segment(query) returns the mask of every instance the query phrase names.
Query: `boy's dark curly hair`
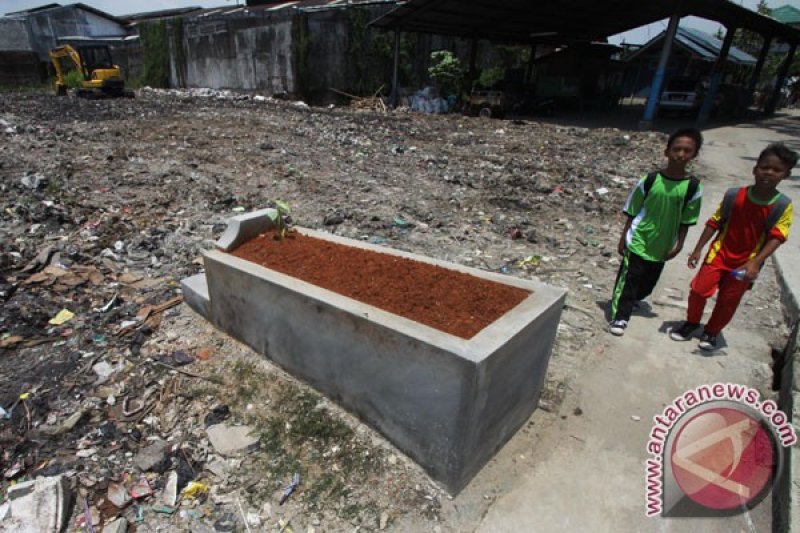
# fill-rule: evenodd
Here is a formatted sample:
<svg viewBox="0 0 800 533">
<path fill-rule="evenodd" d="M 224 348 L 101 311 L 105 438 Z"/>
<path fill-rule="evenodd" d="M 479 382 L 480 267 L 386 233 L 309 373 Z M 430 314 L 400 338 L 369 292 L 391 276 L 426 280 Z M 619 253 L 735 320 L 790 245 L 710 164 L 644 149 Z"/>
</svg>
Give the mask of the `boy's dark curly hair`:
<svg viewBox="0 0 800 533">
<path fill-rule="evenodd" d="M 781 143 L 772 143 L 765 148 L 760 154 L 758 158 L 758 163 L 767 156 L 772 155 L 777 157 L 791 169 L 798 163 L 798 153 Z"/>
<path fill-rule="evenodd" d="M 703 137 L 701 133 L 698 129 L 689 127 L 690 128 L 682 128 L 672 133 L 669 137 L 667 144 L 668 149 L 678 137 L 687 137 L 693 140 L 696 145 L 696 150 L 695 155 L 699 152 L 703 142 Z"/>
</svg>

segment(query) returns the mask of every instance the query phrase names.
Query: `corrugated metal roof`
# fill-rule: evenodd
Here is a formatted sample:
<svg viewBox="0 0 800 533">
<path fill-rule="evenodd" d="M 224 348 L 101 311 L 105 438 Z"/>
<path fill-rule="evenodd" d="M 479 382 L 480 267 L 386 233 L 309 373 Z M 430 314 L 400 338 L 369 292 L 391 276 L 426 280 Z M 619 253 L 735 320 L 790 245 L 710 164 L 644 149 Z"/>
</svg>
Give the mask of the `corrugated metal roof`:
<svg viewBox="0 0 800 533">
<path fill-rule="evenodd" d="M 800 24 L 800 10 L 790 5 L 786 5 L 781 7 L 773 9 L 771 13 L 771 17 L 782 23 L 791 25 Z"/>
<path fill-rule="evenodd" d="M 247 16 L 254 13 L 284 13 L 290 10 L 313 11 L 379 4 L 388 4 L 392 5 L 399 4 L 398 0 L 286 0 L 288 1 L 252 6 L 221 6 L 209 8 L 202 8 L 196 7 L 157 11 L 132 14 L 127 17 L 133 26 L 149 20 L 174 18 L 211 17 L 224 17 Z"/>
<path fill-rule="evenodd" d="M 722 47 L 722 41 L 711 35 L 693 28 L 679 27 L 676 33 L 675 45 L 684 49 L 704 60 L 710 62 L 716 61 Z M 738 48 L 732 46 L 729 51 L 728 62 L 743 65 L 755 65 L 756 59 Z M 652 39 L 625 60 L 633 61 L 653 48 L 659 49 L 666 34 L 665 30 Z"/>
<path fill-rule="evenodd" d="M 535 35 L 556 34 L 565 41 L 570 39 L 597 40 L 667 18 L 676 13 L 685 16 L 693 15 L 720 22 L 729 27 L 743 28 L 794 42 L 800 42 L 800 31 L 727 0 L 535 0 L 409 0 L 397 8 L 371 23 L 375 26 L 406 31 L 449 35 L 521 43 L 537 42 Z"/>
<path fill-rule="evenodd" d="M 399 4 L 398 0 L 288 0 L 284 2 L 252 6 L 221 6 L 213 8 L 202 9 L 188 14 L 192 16 L 232 15 L 265 12 L 282 12 L 290 9 L 308 11 L 352 7 L 351 6 L 382 4 Z"/>
<path fill-rule="evenodd" d="M 56 10 L 80 9 L 94 14 L 98 16 L 115 22 L 121 25 L 125 24 L 124 20 L 103 11 L 82 3 L 76 3 L 64 5 L 56 3 L 49 4 L 30 9 L 5 14 L 8 18 L 23 19 L 47 11 Z"/>
<path fill-rule="evenodd" d="M 707 61 L 715 61 L 722 49 L 722 41 L 711 35 L 702 31 L 692 28 L 679 27 L 676 36 L 676 41 L 681 45 L 707 60 Z M 744 65 L 756 65 L 757 59 L 738 48 L 731 46 L 728 55 L 728 61 L 734 63 Z"/>
</svg>

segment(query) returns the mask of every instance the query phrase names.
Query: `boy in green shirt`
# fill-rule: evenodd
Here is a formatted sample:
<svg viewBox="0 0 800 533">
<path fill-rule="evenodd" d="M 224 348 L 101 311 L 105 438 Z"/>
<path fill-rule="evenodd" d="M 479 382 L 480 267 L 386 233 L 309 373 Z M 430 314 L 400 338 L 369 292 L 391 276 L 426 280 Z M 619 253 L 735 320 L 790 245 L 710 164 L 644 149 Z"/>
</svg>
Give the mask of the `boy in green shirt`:
<svg viewBox="0 0 800 533">
<path fill-rule="evenodd" d="M 652 173 L 640 180 L 625 204 L 624 212 L 628 217 L 619 241 L 618 250 L 623 257 L 615 284 L 611 302 L 611 323 L 608 330 L 614 335 L 623 336 L 635 304 L 650 295 L 660 276 L 666 261 L 678 255 L 683 247 L 688 227 L 697 223 L 701 207 L 702 189 L 697 179 L 688 175 L 687 164 L 697 156 L 703 141 L 701 133 L 692 127 L 675 131 L 669 138 L 665 152 L 667 163 L 666 169 Z"/>
</svg>

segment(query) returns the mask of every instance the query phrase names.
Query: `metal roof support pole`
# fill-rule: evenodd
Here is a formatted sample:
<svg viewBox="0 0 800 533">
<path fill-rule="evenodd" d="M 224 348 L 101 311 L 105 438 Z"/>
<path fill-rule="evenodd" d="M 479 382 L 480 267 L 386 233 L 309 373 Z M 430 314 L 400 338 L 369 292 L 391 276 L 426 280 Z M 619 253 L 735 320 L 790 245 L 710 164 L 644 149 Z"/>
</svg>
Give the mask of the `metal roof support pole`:
<svg viewBox="0 0 800 533">
<path fill-rule="evenodd" d="M 726 27 L 726 32 L 719 55 L 712 69 L 709 86 L 702 103 L 697 119 L 698 126 L 707 123 L 713 109 L 713 104 L 723 77 L 725 66 L 736 29 L 735 27 Z"/>
<path fill-rule="evenodd" d="M 470 94 L 472 89 L 477 78 L 477 58 L 478 38 L 473 37 L 470 42 L 470 50 L 469 63 L 468 80 Z"/>
<path fill-rule="evenodd" d="M 530 45 L 530 55 L 527 67 L 525 78 L 525 85 L 530 85 L 536 57 L 537 45 L 535 42 Z"/>
<path fill-rule="evenodd" d="M 394 52 L 393 73 L 391 97 L 391 105 L 395 108 L 398 106 L 399 98 L 398 75 L 399 71 L 399 59 L 400 37 L 400 28 L 396 27 L 394 34 Z"/>
<path fill-rule="evenodd" d="M 765 114 L 774 114 L 781 95 L 781 90 L 784 85 L 797 48 L 797 43 L 795 42 L 791 44 L 788 54 L 781 66 L 773 90 L 773 92 L 765 108 Z"/>
<path fill-rule="evenodd" d="M 655 115 L 661 90 L 663 86 L 667 65 L 671 52 L 674 39 L 677 32 L 680 15 L 677 12 L 671 16 L 662 47 L 661 56 L 651 86 L 650 94 L 648 98 L 643 117 L 639 124 L 639 129 L 651 129 Z"/>
<path fill-rule="evenodd" d="M 764 36 L 764 39 L 762 47 L 747 90 L 747 98 L 750 103 L 752 103 L 754 94 L 764 65 L 769 51 L 772 40 L 772 36 Z"/>
</svg>

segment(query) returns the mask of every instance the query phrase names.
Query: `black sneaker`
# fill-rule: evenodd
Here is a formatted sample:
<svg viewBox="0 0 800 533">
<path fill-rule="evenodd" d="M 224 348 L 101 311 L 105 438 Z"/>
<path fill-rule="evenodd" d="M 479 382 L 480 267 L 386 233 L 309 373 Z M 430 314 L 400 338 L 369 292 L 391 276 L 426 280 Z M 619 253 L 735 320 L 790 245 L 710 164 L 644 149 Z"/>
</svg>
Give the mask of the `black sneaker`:
<svg viewBox="0 0 800 533">
<path fill-rule="evenodd" d="M 717 336 L 709 334 L 704 331 L 701 336 L 698 346 L 701 350 L 712 351 L 717 349 Z"/>
<path fill-rule="evenodd" d="M 620 336 L 624 335 L 625 329 L 627 328 L 628 322 L 625 320 L 613 320 L 609 325 L 609 332 L 616 336 Z"/>
<path fill-rule="evenodd" d="M 680 326 L 671 330 L 670 335 L 670 339 L 677 341 L 686 341 L 690 340 L 694 331 L 699 327 L 699 323 L 692 323 L 685 320 Z"/>
</svg>

